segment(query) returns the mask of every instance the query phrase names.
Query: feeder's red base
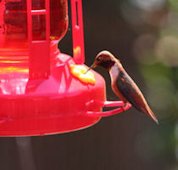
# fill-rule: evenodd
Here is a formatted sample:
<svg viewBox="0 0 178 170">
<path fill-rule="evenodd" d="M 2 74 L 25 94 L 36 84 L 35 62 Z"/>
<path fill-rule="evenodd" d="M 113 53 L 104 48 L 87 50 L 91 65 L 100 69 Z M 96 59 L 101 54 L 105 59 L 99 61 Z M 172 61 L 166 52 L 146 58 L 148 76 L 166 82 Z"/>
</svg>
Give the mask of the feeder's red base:
<svg viewBox="0 0 178 170">
<path fill-rule="evenodd" d="M 90 85 L 84 84 L 70 74 L 69 69 L 69 64 L 74 63 L 71 57 L 60 53 L 56 57 L 52 62 L 51 69 L 51 73 L 48 79 L 42 79 L 30 80 L 28 72 L 24 71 L 24 68 L 13 68 L 13 72 L 5 71 L 0 74 L 0 136 L 27 136 L 42 135 L 62 133 L 73 131 L 85 128 L 94 124 L 100 120 L 100 116 L 90 116 L 86 113 L 89 111 L 101 111 L 102 106 L 98 104 L 89 104 L 94 100 L 104 102 L 105 100 L 105 82 L 101 76 L 95 73 L 96 83 L 95 85 Z"/>
<path fill-rule="evenodd" d="M 42 118 L 24 119 L 18 120 L 20 119 L 16 119 L 9 121 L 4 121 L 4 124 L 1 124 L 0 129 L 1 127 L 0 136 L 5 137 L 5 136 L 9 137 L 18 136 L 35 136 L 48 135 L 65 133 L 83 129 L 91 126 L 98 122 L 100 118 L 98 117 L 93 118 L 93 117 L 80 116 L 77 116 L 73 117 L 59 118 L 61 117 L 47 118 Z"/>
</svg>

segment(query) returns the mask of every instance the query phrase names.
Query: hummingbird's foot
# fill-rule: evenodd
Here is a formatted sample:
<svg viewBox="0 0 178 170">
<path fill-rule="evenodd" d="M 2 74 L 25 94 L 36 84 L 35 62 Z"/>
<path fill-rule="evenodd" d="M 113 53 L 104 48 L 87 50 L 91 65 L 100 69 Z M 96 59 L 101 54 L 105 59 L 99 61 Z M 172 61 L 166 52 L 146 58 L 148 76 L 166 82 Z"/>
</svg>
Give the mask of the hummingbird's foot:
<svg viewBox="0 0 178 170">
<path fill-rule="evenodd" d="M 121 107 L 123 111 L 129 110 L 127 108 L 127 106 L 131 104 L 127 102 L 125 102 L 123 100 L 124 105 Z"/>
</svg>

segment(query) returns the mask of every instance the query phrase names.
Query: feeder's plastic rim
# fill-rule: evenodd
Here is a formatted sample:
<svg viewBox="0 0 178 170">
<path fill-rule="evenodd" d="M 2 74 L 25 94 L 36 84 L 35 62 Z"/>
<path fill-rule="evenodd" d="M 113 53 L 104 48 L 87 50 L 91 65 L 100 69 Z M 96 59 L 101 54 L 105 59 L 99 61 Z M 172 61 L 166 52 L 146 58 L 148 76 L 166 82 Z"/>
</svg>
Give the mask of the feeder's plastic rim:
<svg viewBox="0 0 178 170">
<path fill-rule="evenodd" d="M 103 101 L 105 102 L 97 101 L 92 101 L 92 103 L 93 103 L 97 104 L 95 103 L 102 105 L 102 107 L 118 107 L 118 108 L 107 111 L 87 111 L 87 115 L 89 116 L 93 116 L 106 117 L 118 114 L 126 111 L 130 109 L 133 106 L 129 103 L 125 103 L 122 101 Z"/>
</svg>

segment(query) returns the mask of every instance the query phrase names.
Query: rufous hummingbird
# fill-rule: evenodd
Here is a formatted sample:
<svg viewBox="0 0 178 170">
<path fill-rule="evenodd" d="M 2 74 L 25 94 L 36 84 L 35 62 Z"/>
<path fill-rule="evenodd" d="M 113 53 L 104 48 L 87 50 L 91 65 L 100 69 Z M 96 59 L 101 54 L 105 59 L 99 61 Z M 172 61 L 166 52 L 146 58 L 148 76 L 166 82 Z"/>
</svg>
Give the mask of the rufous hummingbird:
<svg viewBox="0 0 178 170">
<path fill-rule="evenodd" d="M 112 54 L 108 51 L 101 51 L 96 57 L 93 64 L 92 65 L 88 70 L 89 70 L 98 66 L 100 66 L 104 68 L 109 72 L 111 79 L 111 86 L 114 93 L 126 104 L 128 102 L 139 111 L 147 114 L 148 115 L 158 124 L 158 121 L 155 115 L 150 108 L 147 102 L 142 93 L 136 84 L 128 74 L 123 67 L 120 61 Z"/>
</svg>

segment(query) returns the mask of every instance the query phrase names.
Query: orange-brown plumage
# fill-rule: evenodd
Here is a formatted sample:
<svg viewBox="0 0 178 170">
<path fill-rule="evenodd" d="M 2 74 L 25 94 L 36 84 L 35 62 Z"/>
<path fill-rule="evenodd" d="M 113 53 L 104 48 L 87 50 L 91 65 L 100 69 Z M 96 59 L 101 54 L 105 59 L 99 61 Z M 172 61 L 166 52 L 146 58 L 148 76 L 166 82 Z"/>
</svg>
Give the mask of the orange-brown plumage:
<svg viewBox="0 0 178 170">
<path fill-rule="evenodd" d="M 133 107 L 142 112 L 147 114 L 148 115 L 157 123 L 158 123 L 158 121 L 155 115 L 150 108 L 147 102 L 142 93 L 136 84 L 132 79 L 127 73 L 118 59 L 113 56 L 110 52 L 106 51 L 102 51 L 97 55 L 93 64 L 91 67 L 92 68 L 97 67 L 95 66 L 100 66 L 104 68 L 109 72 L 111 79 L 111 86 L 113 91 L 120 99 L 126 103 L 128 102 L 132 104 Z"/>
</svg>

